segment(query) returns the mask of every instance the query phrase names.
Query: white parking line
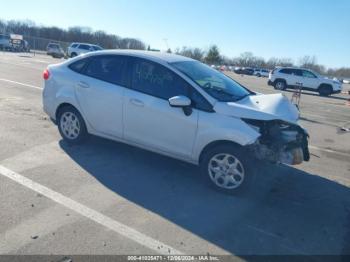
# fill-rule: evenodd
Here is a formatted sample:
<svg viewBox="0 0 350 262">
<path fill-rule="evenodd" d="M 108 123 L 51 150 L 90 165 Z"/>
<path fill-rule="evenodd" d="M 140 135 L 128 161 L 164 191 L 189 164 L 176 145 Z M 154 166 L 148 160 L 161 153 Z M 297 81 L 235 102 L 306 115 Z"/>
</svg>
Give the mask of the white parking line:
<svg viewBox="0 0 350 262">
<path fill-rule="evenodd" d="M 71 199 L 59 193 L 21 175 L 0 165 L 0 175 L 4 176 L 58 203 L 87 218 L 123 236 L 136 242 L 141 245 L 150 249 L 160 254 L 167 255 L 182 255 L 183 253 L 161 242 L 143 234 L 137 231 L 94 210 Z"/>
<path fill-rule="evenodd" d="M 7 79 L 4 79 L 0 78 L 0 81 L 2 81 L 15 84 L 19 85 L 33 88 L 37 89 L 42 90 L 43 88 L 35 86 L 28 84 L 22 83 Z"/>
<path fill-rule="evenodd" d="M 324 152 L 335 154 L 341 155 L 344 156 L 350 157 L 350 154 L 348 153 L 341 152 L 333 150 L 322 148 L 315 146 L 309 145 L 309 148 L 312 149 L 319 151 Z"/>
</svg>

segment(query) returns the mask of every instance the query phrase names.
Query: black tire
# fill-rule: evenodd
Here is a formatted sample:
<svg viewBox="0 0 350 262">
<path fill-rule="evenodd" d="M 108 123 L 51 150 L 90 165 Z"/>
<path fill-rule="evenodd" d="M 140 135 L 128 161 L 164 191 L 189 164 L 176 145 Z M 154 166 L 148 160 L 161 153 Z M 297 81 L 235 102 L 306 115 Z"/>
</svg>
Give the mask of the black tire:
<svg viewBox="0 0 350 262">
<path fill-rule="evenodd" d="M 71 55 L 71 58 L 73 58 L 77 56 L 77 53 L 73 52 Z"/>
<path fill-rule="evenodd" d="M 88 137 L 88 134 L 85 122 L 78 110 L 76 109 L 72 106 L 65 106 L 59 110 L 57 118 L 57 125 L 60 133 L 62 137 L 67 143 L 72 144 L 80 144 L 84 142 Z M 68 121 L 69 122 L 70 119 L 73 119 L 77 121 L 79 128 L 74 128 L 73 124 L 71 124 L 72 127 L 69 133 L 67 130 L 63 127 L 67 124 L 69 125 Z M 69 116 L 71 116 L 71 117 L 69 120 Z"/>
<path fill-rule="evenodd" d="M 321 85 L 318 90 L 319 91 L 319 95 L 322 96 L 328 96 L 332 94 L 332 87 L 328 85 Z"/>
<path fill-rule="evenodd" d="M 261 74 L 256 74 L 258 75 L 256 76 L 260 78 L 261 76 Z"/>
<path fill-rule="evenodd" d="M 237 146 L 233 144 L 227 145 L 220 145 L 213 148 L 204 153 L 201 160 L 200 164 L 200 168 L 202 176 L 211 187 L 216 190 L 223 193 L 234 195 L 241 195 L 248 192 L 248 190 L 254 179 L 255 174 L 252 168 L 251 160 L 253 159 L 243 147 Z M 234 156 L 241 163 L 237 165 L 236 169 L 240 171 L 243 170 L 244 174 L 243 179 L 240 180 L 240 185 L 235 188 L 230 188 L 230 189 L 219 186 L 218 184 L 222 183 L 220 181 L 214 182 L 213 176 L 213 172 L 210 173 L 209 166 L 213 159 L 217 156 L 224 154 L 228 154 Z"/>
<path fill-rule="evenodd" d="M 287 86 L 286 82 L 284 81 L 286 80 L 284 80 L 279 79 L 275 81 L 274 86 L 276 90 L 286 90 Z"/>
</svg>

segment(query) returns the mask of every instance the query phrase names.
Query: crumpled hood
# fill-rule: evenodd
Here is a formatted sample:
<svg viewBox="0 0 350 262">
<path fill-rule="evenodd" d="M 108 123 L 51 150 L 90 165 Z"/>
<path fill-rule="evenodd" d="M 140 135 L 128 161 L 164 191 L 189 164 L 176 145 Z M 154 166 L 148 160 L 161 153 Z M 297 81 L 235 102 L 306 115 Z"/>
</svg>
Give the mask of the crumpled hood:
<svg viewBox="0 0 350 262">
<path fill-rule="evenodd" d="M 296 106 L 291 103 L 288 98 L 281 94 L 272 94 L 268 95 L 258 94 L 249 96 L 239 101 L 235 102 L 217 102 L 214 107 L 214 110 L 218 113 L 235 117 L 239 118 L 243 118 L 261 120 L 281 120 L 292 123 L 296 123 L 299 118 L 299 112 L 296 107 Z"/>
</svg>

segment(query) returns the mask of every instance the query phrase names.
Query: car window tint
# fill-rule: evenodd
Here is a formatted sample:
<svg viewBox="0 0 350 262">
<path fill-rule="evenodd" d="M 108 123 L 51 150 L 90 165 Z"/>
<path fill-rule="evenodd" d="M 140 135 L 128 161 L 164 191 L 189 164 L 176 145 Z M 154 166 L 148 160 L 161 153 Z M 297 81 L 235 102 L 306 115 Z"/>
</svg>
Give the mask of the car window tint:
<svg viewBox="0 0 350 262">
<path fill-rule="evenodd" d="M 297 69 L 293 69 L 291 70 L 293 75 L 299 76 L 303 75 L 302 74 L 301 70 Z"/>
<path fill-rule="evenodd" d="M 126 80 L 127 78 L 125 72 L 126 67 L 127 63 L 127 58 L 122 56 L 95 56 L 89 58 L 89 63 L 83 73 L 91 77 L 108 82 L 119 85 L 126 86 Z"/>
<path fill-rule="evenodd" d="M 157 97 L 164 99 L 168 99 L 175 96 L 180 95 L 187 95 L 187 88 L 188 84 L 182 79 L 170 70 L 159 64 L 145 60 L 137 59 L 134 63 L 132 73 L 132 88 L 141 92 Z"/>
<path fill-rule="evenodd" d="M 70 47 L 75 48 L 79 45 L 78 44 L 74 44 Z"/>
<path fill-rule="evenodd" d="M 81 44 L 80 46 L 79 44 L 79 48 L 85 50 L 90 50 L 90 46 L 88 45 Z"/>
<path fill-rule="evenodd" d="M 79 73 L 83 73 L 82 72 L 88 61 L 88 59 L 82 59 L 80 60 L 75 62 L 69 65 L 68 67 L 75 72 Z"/>
<path fill-rule="evenodd" d="M 283 69 L 279 71 L 281 72 L 279 73 L 287 74 L 291 74 L 292 73 L 290 69 Z"/>
<path fill-rule="evenodd" d="M 192 102 L 192 106 L 197 109 L 204 111 L 211 112 L 213 111 L 213 109 L 210 103 L 196 90 L 192 87 L 189 87 L 189 96 Z"/>
<path fill-rule="evenodd" d="M 92 46 L 92 48 L 96 51 L 103 50 L 100 46 Z"/>
<path fill-rule="evenodd" d="M 302 73 L 303 77 L 312 78 L 316 78 L 316 77 L 313 73 L 309 71 L 303 70 Z"/>
</svg>

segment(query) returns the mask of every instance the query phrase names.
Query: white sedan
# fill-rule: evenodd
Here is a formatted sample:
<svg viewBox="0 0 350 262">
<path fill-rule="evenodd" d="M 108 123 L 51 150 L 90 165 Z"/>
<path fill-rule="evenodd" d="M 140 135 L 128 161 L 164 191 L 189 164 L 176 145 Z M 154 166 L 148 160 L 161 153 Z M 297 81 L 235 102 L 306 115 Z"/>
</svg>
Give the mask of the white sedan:
<svg viewBox="0 0 350 262">
<path fill-rule="evenodd" d="M 134 51 L 104 51 L 86 54 L 57 65 L 50 65 L 44 72 L 45 85 L 43 93 L 43 102 L 44 110 L 58 126 L 59 132 L 67 143 L 75 144 L 83 142 L 90 134 L 126 143 L 198 165 L 206 180 L 217 189 L 229 193 L 238 192 L 246 189 L 253 176 L 252 170 L 256 158 L 278 163 L 297 164 L 309 160 L 308 135 L 297 123 L 299 115 L 297 108 L 289 102 L 287 98 L 279 94 L 268 95 L 256 94 L 223 74 L 195 60 L 176 55 L 156 52 Z"/>
</svg>

